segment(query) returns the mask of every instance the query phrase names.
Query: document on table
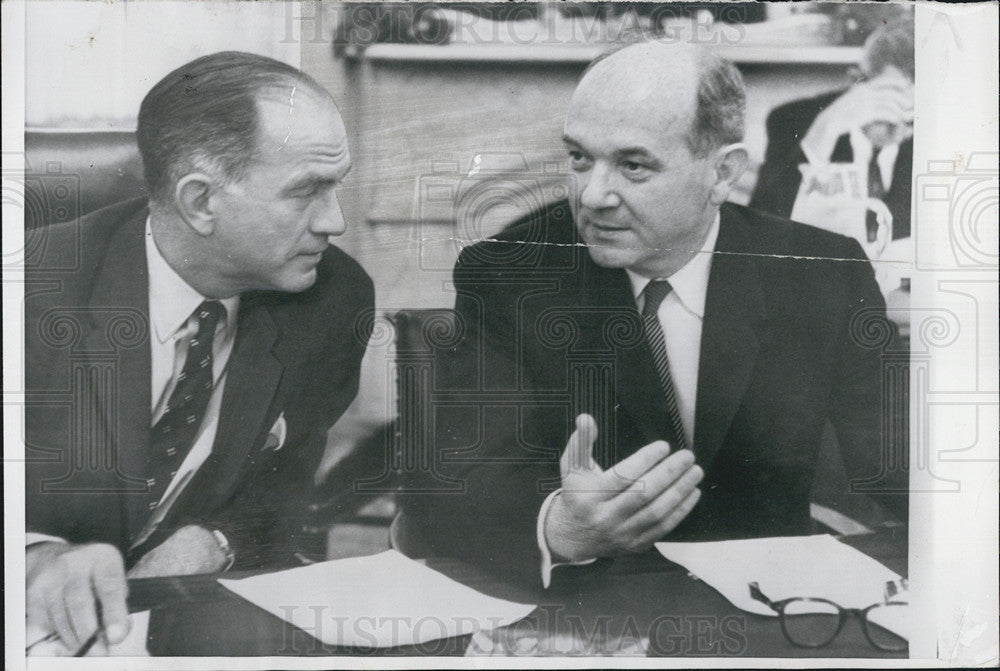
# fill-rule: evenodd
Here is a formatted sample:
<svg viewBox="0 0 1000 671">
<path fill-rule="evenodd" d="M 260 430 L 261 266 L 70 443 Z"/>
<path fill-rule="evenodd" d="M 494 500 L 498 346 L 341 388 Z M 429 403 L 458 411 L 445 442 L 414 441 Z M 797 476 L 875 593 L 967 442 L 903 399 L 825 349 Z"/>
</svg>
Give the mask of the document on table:
<svg viewBox="0 0 1000 671">
<path fill-rule="evenodd" d="M 324 562 L 304 567 L 237 580 L 219 579 L 221 585 L 276 616 L 300 628 L 329 645 L 373 647 L 389 647 L 422 643 L 509 625 L 527 616 L 537 606 L 490 597 L 457 582 L 393 550 L 375 555 Z"/>
<path fill-rule="evenodd" d="M 668 542 L 657 543 L 656 548 L 666 558 L 685 567 L 690 572 L 719 592 L 738 608 L 757 614 L 775 616 L 775 612 L 766 605 L 752 598 L 748 586 L 749 582 L 757 582 L 762 592 L 774 601 L 792 597 L 815 597 L 827 599 L 847 608 L 863 608 L 883 600 L 886 582 L 899 580 L 900 576 L 877 561 L 828 535 L 763 538 L 713 542 L 674 543 Z M 900 622 L 883 624 L 895 633 L 908 638 L 909 629 L 903 621 L 909 608 L 899 608 Z"/>
<path fill-rule="evenodd" d="M 118 644 L 110 646 L 107 656 L 134 657 L 145 657 L 150 655 L 147 649 L 147 640 L 150 616 L 150 610 L 130 614 L 131 628 L 125 640 Z"/>
</svg>

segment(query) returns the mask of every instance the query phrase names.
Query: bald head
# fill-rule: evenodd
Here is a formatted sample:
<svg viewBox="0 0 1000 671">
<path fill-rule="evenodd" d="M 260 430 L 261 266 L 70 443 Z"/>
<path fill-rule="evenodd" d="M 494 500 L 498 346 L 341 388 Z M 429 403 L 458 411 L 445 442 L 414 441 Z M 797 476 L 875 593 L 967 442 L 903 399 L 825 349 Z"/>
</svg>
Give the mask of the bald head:
<svg viewBox="0 0 1000 671">
<path fill-rule="evenodd" d="M 605 267 L 622 267 L 646 277 L 669 277 L 703 247 L 720 206 L 745 168 L 747 157 L 742 143 L 744 95 L 740 75 L 731 64 L 696 47 L 648 42 L 631 45 L 597 60 L 586 71 L 572 97 L 563 132 L 569 160 L 568 191 L 577 229 L 595 263 Z"/>
<path fill-rule="evenodd" d="M 676 50 L 652 43 L 642 43 L 617 51 L 595 63 L 585 74 L 573 94 L 570 105 L 571 112 L 602 117 L 610 127 L 615 127 L 628 120 L 640 120 L 654 133 L 681 128 L 688 129 L 695 116 L 697 80 L 694 54 L 688 49 Z M 664 59 L 669 59 L 671 66 L 664 67 Z"/>
<path fill-rule="evenodd" d="M 571 113 L 585 107 L 606 116 L 609 120 L 641 117 L 649 122 L 651 129 L 657 125 L 663 130 L 682 130 L 692 152 L 701 155 L 725 145 L 742 141 L 744 131 L 745 93 L 742 77 L 733 64 L 702 47 L 689 44 L 671 44 L 655 41 L 645 41 L 624 47 L 596 59 L 587 69 L 572 97 Z"/>
</svg>

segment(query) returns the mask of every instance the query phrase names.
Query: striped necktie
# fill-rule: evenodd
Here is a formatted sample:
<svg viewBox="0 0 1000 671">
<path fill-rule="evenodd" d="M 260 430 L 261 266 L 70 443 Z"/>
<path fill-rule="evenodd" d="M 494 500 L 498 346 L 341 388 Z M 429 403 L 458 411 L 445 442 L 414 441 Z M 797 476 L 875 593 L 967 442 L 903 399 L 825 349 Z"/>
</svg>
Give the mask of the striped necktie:
<svg viewBox="0 0 1000 671">
<path fill-rule="evenodd" d="M 226 310 L 220 301 L 202 301 L 191 317 L 197 320 L 197 332 L 191 339 L 182 370 L 177 376 L 176 383 L 161 417 L 151 429 L 149 451 L 146 474 L 148 490 L 147 506 L 150 511 L 154 509 L 193 445 L 195 437 L 204 417 L 213 386 L 213 342 L 219 321 L 225 318 Z"/>
<path fill-rule="evenodd" d="M 887 193 L 882 179 L 878 158 L 881 151 L 881 147 L 873 146 L 868 168 L 868 196 L 880 200 L 884 202 Z M 869 243 L 875 242 L 877 238 L 878 223 L 876 213 L 868 209 L 866 213 L 866 238 Z"/>
<path fill-rule="evenodd" d="M 671 375 L 663 331 L 657 315 L 660 304 L 671 290 L 671 285 L 666 280 L 654 280 L 649 282 L 643 291 L 644 301 L 642 316 L 646 338 L 658 373 L 667 409 L 669 423 L 672 435 L 670 442 L 674 451 L 681 450 L 687 447 L 685 434 L 678 407 L 676 394 Z"/>
</svg>

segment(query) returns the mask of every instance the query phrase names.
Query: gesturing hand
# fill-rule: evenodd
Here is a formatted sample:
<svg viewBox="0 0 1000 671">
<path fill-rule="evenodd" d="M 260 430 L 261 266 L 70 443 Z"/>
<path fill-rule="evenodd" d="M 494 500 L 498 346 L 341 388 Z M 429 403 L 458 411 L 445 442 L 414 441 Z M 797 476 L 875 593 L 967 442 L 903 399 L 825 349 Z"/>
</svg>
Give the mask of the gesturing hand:
<svg viewBox="0 0 1000 671">
<path fill-rule="evenodd" d="M 839 137 L 855 128 L 861 130 L 880 146 L 901 141 L 911 134 L 914 115 L 914 94 L 912 81 L 897 70 L 891 68 L 877 77 L 854 85 L 836 99 L 818 115 L 800 143 L 812 159 L 825 160 L 830 156 Z"/>
<path fill-rule="evenodd" d="M 692 451 L 684 450 L 671 454 L 669 445 L 663 441 L 650 443 L 607 471 L 601 469 L 592 458 L 592 449 L 597 436 L 596 422 L 590 415 L 582 414 L 576 418 L 576 429 L 570 438 L 560 461 L 562 493 L 553 500 L 544 524 L 546 543 L 557 559 L 575 561 L 645 549 L 676 527 L 692 510 L 700 498 L 700 490 L 696 488 L 703 476 L 703 470 L 696 465 Z"/>
<path fill-rule="evenodd" d="M 127 636 L 130 626 L 126 603 L 127 589 L 122 557 L 114 546 L 102 544 L 75 545 L 67 543 L 43 542 L 26 548 L 26 615 L 29 622 L 45 631 L 57 634 L 68 655 L 77 650 L 102 626 L 107 643 L 119 643 Z"/>
</svg>

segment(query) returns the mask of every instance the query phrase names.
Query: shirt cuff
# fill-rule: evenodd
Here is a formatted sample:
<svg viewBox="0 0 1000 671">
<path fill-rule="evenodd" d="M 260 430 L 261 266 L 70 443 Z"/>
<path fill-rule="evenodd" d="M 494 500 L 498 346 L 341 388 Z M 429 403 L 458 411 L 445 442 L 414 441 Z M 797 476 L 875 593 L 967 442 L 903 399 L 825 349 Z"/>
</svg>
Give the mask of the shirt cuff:
<svg viewBox="0 0 1000 671">
<path fill-rule="evenodd" d="M 596 558 L 572 562 L 553 562 L 551 550 L 547 546 L 544 533 L 545 521 L 550 507 L 556 496 L 560 494 L 563 489 L 559 488 L 548 495 L 541 505 L 536 527 L 536 537 L 541 556 L 541 574 L 543 587 L 548 588 L 551 582 L 551 573 L 554 568 L 567 565 L 579 566 L 594 563 Z"/>
<path fill-rule="evenodd" d="M 826 158 L 821 157 L 822 152 L 816 149 L 813 144 L 802 141 L 799 146 L 803 154 L 806 158 L 807 163 L 811 165 L 823 165 L 829 162 Z"/>
<path fill-rule="evenodd" d="M 836 145 L 837 137 L 829 138 L 831 133 L 828 129 L 829 124 L 828 120 L 817 118 L 799 142 L 799 146 L 810 165 L 824 165 L 829 163 L 831 156 Z"/>
<path fill-rule="evenodd" d="M 26 532 L 25 537 L 25 548 L 44 542 L 49 542 L 66 543 L 67 541 L 62 538 L 46 534 L 31 532 Z"/>
</svg>

